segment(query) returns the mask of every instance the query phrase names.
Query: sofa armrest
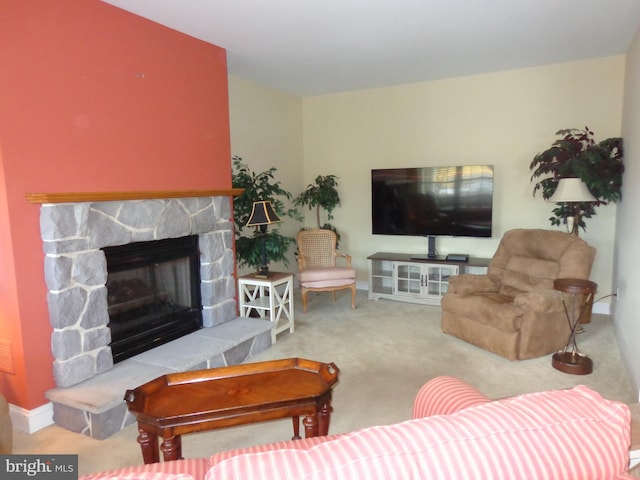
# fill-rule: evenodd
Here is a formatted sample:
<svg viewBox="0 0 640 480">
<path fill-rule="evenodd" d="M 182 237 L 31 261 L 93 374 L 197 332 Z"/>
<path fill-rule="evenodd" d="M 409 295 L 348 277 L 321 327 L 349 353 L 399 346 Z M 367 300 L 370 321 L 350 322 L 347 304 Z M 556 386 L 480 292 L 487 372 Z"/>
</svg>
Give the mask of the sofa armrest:
<svg viewBox="0 0 640 480">
<path fill-rule="evenodd" d="M 463 294 L 470 294 L 480 292 L 498 292 L 498 281 L 494 278 L 488 275 L 472 274 L 460 274 L 462 275 L 452 276 L 450 279 L 447 291 L 450 293 Z"/>
<path fill-rule="evenodd" d="M 533 311 L 543 313 L 559 312 L 563 311 L 562 298 L 559 291 L 552 289 L 544 289 L 535 291 L 527 292 L 516 295 L 513 302 L 514 305 L 526 311 Z"/>
<path fill-rule="evenodd" d="M 435 415 L 446 415 L 454 413 L 470 407 L 487 403 L 490 399 L 473 387 L 463 381 L 453 377 L 445 376 L 440 376 L 432 379 L 425 384 L 419 391 L 415 398 L 412 419 L 420 418 Z"/>
</svg>

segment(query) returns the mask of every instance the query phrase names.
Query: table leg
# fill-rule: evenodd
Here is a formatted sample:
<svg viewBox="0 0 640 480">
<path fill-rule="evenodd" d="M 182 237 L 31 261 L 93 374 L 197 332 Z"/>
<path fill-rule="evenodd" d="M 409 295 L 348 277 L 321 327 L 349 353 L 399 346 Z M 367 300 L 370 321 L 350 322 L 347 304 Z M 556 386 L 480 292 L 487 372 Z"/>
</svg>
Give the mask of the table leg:
<svg viewBox="0 0 640 480">
<path fill-rule="evenodd" d="M 175 435 L 169 437 L 163 438 L 163 440 L 160 447 L 163 453 L 163 457 L 164 461 L 180 460 L 182 458 L 181 447 L 181 435 Z"/>
<path fill-rule="evenodd" d="M 562 298 L 565 313 L 570 330 L 570 337 L 565 347 L 559 352 L 554 353 L 552 357 L 552 366 L 556 369 L 565 373 L 579 375 L 586 375 L 592 373 L 593 369 L 593 363 L 591 359 L 580 352 L 577 345 L 576 336 L 578 332 L 578 328 L 582 328 L 579 321 L 585 307 L 581 311 L 579 307 L 579 302 L 576 298 L 576 293 L 571 294 L 571 303 L 570 308 L 567 307 L 564 296 Z M 594 294 L 590 293 L 584 297 L 584 301 L 588 303 L 592 303 Z"/>
<path fill-rule="evenodd" d="M 156 434 L 149 433 L 140 426 L 138 428 L 139 434 L 137 438 L 138 443 L 140 444 L 144 463 L 146 464 L 155 463 L 159 463 L 159 457 L 158 438 Z"/>
<path fill-rule="evenodd" d="M 305 428 L 305 438 L 308 438 L 318 436 L 318 416 L 315 414 L 309 414 L 311 415 L 306 415 L 303 421 L 303 424 Z"/>
<path fill-rule="evenodd" d="M 293 425 L 294 437 L 293 435 L 292 440 L 297 440 L 301 439 L 300 434 L 300 421 L 299 416 L 294 416 L 293 418 L 292 416 Z"/>
<path fill-rule="evenodd" d="M 330 423 L 332 408 L 329 401 L 322 404 L 318 415 L 319 419 L 318 434 L 322 436 L 328 435 Z"/>
</svg>

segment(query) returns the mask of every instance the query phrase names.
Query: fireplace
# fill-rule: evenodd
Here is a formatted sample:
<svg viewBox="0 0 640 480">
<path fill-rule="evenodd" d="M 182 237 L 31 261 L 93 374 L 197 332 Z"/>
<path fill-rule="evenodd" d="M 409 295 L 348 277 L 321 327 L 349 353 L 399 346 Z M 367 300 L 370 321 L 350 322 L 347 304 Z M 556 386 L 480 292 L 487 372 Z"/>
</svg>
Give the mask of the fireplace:
<svg viewBox="0 0 640 480">
<path fill-rule="evenodd" d="M 202 328 L 200 284 L 200 267 L 197 235 L 153 241 L 139 242 L 118 246 L 103 248 L 107 265 L 107 299 L 111 339 L 110 343 L 114 364 Z"/>
<path fill-rule="evenodd" d="M 192 292 L 192 300 L 200 294 L 202 326 L 208 328 L 223 324 L 236 318 L 232 212 L 230 198 L 226 196 L 161 198 L 108 201 L 84 201 L 60 203 L 43 203 L 41 210 L 41 230 L 45 255 L 44 269 L 48 290 L 48 302 L 50 319 L 53 330 L 51 339 L 54 377 L 57 387 L 69 387 L 102 374 L 112 369 L 116 360 L 112 352 L 107 282 L 108 278 L 106 253 L 110 248 L 167 239 L 197 238 L 197 253 L 200 279 L 199 292 Z"/>
<path fill-rule="evenodd" d="M 235 263 L 231 196 L 241 194 L 241 189 L 216 191 L 115 192 L 31 194 L 29 201 L 41 204 L 40 223 L 44 254 L 44 266 L 50 322 L 52 327 L 51 342 L 55 387 L 46 392 L 46 397 L 52 402 L 54 422 L 65 428 L 98 439 L 104 439 L 135 421 L 122 400 L 125 391 L 165 373 L 239 364 L 271 346 L 271 324 L 268 320 L 237 317 Z M 123 294 L 108 287 L 116 280 L 126 280 L 151 295 L 172 298 L 178 303 L 200 313 L 202 328 L 117 363 L 112 350 L 119 337 L 112 332 L 114 310 L 121 310 L 131 300 L 110 298 L 112 294 L 119 297 Z M 126 274 L 117 271 L 116 264 L 127 262 L 110 258 L 113 251 L 124 252 L 122 258 L 135 259 L 140 246 L 148 243 L 164 246 L 164 252 L 143 266 L 133 263 L 121 271 L 135 270 Z M 149 291 L 157 264 L 171 271 L 169 277 L 182 287 L 187 284 L 182 279 L 185 271 L 199 274 L 199 286 L 192 283 L 187 291 L 168 288 L 166 275 L 163 285 Z M 170 252 L 182 250 L 183 240 L 188 247 L 179 258 L 169 258 Z M 127 326 L 127 335 L 136 335 L 137 327 Z M 199 294 L 201 307 L 194 305 Z"/>
</svg>

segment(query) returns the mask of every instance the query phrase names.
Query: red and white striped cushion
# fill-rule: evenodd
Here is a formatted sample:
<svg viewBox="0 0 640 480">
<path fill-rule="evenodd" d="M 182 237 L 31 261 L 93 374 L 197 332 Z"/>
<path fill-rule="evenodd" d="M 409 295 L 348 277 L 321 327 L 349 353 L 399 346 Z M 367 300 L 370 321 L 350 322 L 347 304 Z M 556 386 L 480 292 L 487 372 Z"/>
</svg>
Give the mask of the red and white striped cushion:
<svg viewBox="0 0 640 480">
<path fill-rule="evenodd" d="M 108 471 L 89 474 L 80 476 L 79 480 L 181 480 L 202 480 L 210 465 L 207 458 L 193 458 L 180 460 L 133 466 L 116 469 Z"/>
<path fill-rule="evenodd" d="M 161 472 L 151 472 L 143 471 L 145 472 L 127 473 L 115 473 L 111 475 L 99 477 L 102 480 L 194 480 L 194 477 L 188 474 L 172 474 Z"/>
<path fill-rule="evenodd" d="M 336 438 L 343 434 L 335 434 L 335 435 L 311 437 L 297 440 L 292 440 L 275 442 L 239 449 L 225 451 L 214 454 L 209 459 L 209 464 L 214 465 L 224 460 L 240 455 L 265 452 L 273 450 L 284 449 L 290 449 L 305 450 L 319 444 Z"/>
<path fill-rule="evenodd" d="M 487 403 L 491 400 L 478 390 L 459 379 L 448 376 L 440 376 L 429 380 L 419 391 L 414 401 L 413 412 L 412 419 L 435 415 L 447 415 L 474 406 Z"/>
<path fill-rule="evenodd" d="M 415 399 L 413 411 L 413 418 L 419 418 L 427 416 L 454 413 L 465 408 L 489 402 L 490 399 L 473 387 L 458 378 L 447 376 L 439 376 L 428 381 L 419 391 Z M 265 452 L 280 449 L 291 449 L 304 450 L 320 443 L 332 440 L 341 434 L 322 437 L 311 437 L 298 440 L 292 440 L 269 443 L 241 449 L 232 450 L 216 453 L 210 457 L 210 465 L 214 465 L 226 459 L 245 454 Z"/>
<path fill-rule="evenodd" d="M 467 408 L 452 415 L 441 415 L 417 419 L 397 424 L 369 428 L 343 435 L 305 450 L 285 449 L 241 455 L 221 461 L 209 470 L 205 480 L 226 479 L 264 480 L 269 479 L 345 479 L 479 479 L 611 479 L 624 476 L 627 468 L 630 431 L 630 415 L 627 405 L 606 400 L 586 387 L 580 386 L 573 389 L 530 394 Z"/>
</svg>

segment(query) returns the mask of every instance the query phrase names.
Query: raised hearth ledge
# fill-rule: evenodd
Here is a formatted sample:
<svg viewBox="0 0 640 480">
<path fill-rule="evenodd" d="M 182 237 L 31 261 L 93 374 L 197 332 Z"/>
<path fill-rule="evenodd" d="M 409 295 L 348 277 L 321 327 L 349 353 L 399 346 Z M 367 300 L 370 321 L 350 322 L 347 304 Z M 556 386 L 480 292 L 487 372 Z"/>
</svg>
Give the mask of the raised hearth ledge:
<svg viewBox="0 0 640 480">
<path fill-rule="evenodd" d="M 56 423 L 66 429 L 100 440 L 108 437 L 135 422 L 135 418 L 128 410 L 124 400 L 125 392 L 164 374 L 236 365 L 248 361 L 271 346 L 271 322 L 262 319 L 237 317 L 220 325 L 202 329 L 118 363 L 109 371 L 70 387 L 52 389 L 45 393 L 53 406 L 53 417 Z"/>
<path fill-rule="evenodd" d="M 84 192 L 62 193 L 40 193 L 26 194 L 27 200 L 31 203 L 37 204 L 58 203 L 93 202 L 98 201 L 120 201 L 150 199 L 184 198 L 191 197 L 237 196 L 243 193 L 245 189 L 237 188 L 229 189 L 205 190 L 176 190 L 148 191 L 108 192 Z"/>
</svg>

